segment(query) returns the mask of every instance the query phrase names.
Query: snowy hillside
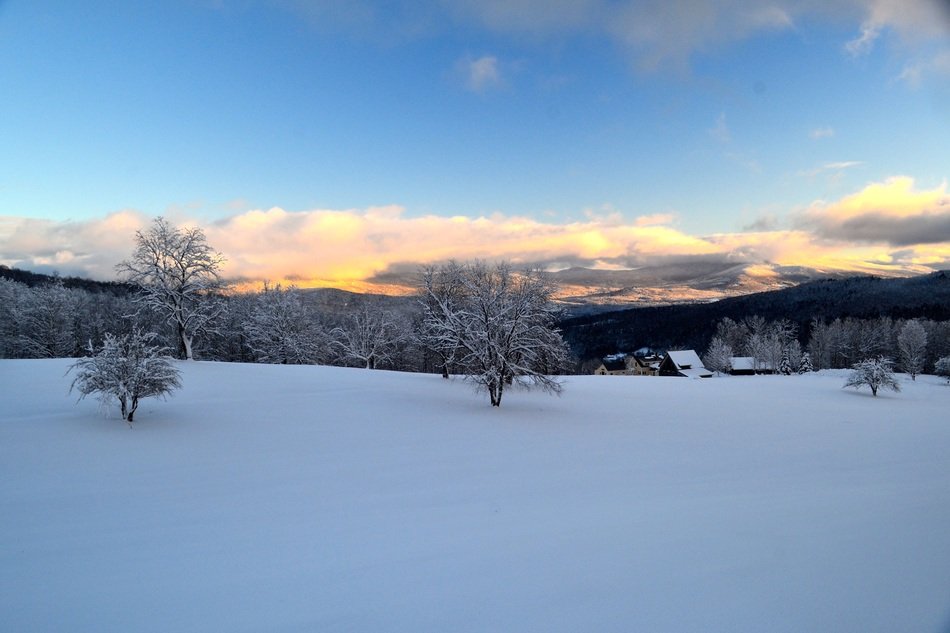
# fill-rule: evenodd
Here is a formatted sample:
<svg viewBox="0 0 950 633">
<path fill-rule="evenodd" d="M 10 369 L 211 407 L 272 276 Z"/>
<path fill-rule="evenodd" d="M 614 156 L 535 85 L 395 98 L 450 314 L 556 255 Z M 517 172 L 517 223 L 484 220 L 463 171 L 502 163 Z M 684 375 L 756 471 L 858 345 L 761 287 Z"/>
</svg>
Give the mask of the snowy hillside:
<svg viewBox="0 0 950 633">
<path fill-rule="evenodd" d="M 0 373 L 0 631 L 399 631 L 836 632 L 947 631 L 950 624 L 950 388 L 929 375 L 881 396 L 841 389 L 843 375 L 711 379 L 571 377 L 563 397 L 511 392 L 499 410 L 465 384 L 433 376 L 332 368 L 202 363 L 182 364 L 184 388 L 168 401 L 144 400 L 131 431 L 113 410 L 105 417 L 91 398 L 78 403 L 68 394 L 67 361 L 2 361 Z"/>
</svg>

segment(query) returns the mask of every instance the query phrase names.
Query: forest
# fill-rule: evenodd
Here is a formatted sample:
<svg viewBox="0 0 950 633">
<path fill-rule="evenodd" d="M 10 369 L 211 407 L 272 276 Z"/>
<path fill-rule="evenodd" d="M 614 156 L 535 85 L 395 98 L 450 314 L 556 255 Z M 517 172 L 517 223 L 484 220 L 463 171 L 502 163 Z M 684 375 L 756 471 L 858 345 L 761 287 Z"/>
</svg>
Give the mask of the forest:
<svg viewBox="0 0 950 633">
<path fill-rule="evenodd" d="M 880 355 L 899 360 L 898 334 L 911 319 L 923 326 L 928 341 L 922 370 L 930 373 L 939 359 L 950 355 L 950 274 L 945 271 L 900 280 L 866 277 L 810 282 L 793 288 L 727 299 L 712 303 L 628 309 L 583 317 L 561 318 L 557 323 L 573 357 L 559 371 L 589 373 L 591 364 L 605 355 L 648 347 L 655 350 L 694 349 L 706 356 L 715 337 L 728 344 L 734 355 L 758 355 L 757 346 L 773 350 L 790 347 L 793 360 L 808 351 L 815 369 L 848 367 L 864 358 Z M 331 290 L 308 290 L 265 284 L 257 291 L 240 293 L 216 291 L 204 297 L 205 318 L 195 328 L 193 357 L 205 360 L 296 364 L 317 363 L 423 372 L 443 372 L 443 360 L 422 338 L 424 322 L 421 288 L 419 297 L 388 297 Z M 0 358 L 80 357 L 101 344 L 106 333 L 125 334 L 136 328 L 156 333 L 158 341 L 171 350 L 178 348 L 175 329 L 164 313 L 142 301 L 142 289 L 134 283 L 56 277 L 0 266 Z"/>
</svg>

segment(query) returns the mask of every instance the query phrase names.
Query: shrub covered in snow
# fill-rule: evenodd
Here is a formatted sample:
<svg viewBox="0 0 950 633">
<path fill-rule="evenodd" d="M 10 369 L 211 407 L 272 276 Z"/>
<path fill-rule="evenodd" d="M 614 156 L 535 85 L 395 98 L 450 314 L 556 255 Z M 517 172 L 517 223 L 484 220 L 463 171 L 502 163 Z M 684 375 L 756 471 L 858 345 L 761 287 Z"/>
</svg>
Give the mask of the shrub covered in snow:
<svg viewBox="0 0 950 633">
<path fill-rule="evenodd" d="M 940 376 L 946 377 L 949 383 L 950 381 L 950 356 L 939 359 L 935 364 L 935 373 Z"/>
<path fill-rule="evenodd" d="M 131 424 L 140 399 L 153 396 L 165 396 L 181 386 L 180 373 L 165 353 L 167 349 L 149 344 L 156 335 L 135 330 L 130 334 L 118 336 L 106 333 L 103 347 L 92 356 L 82 358 L 71 365 L 69 371 L 76 370 L 76 376 L 71 385 L 70 391 L 76 388 L 80 393 L 80 399 L 97 392 L 103 407 L 114 399 L 118 400 L 123 419 Z"/>
<path fill-rule="evenodd" d="M 880 357 L 873 359 L 867 359 L 853 365 L 853 370 L 844 386 L 859 388 L 866 385 L 871 389 L 873 397 L 877 395 L 878 389 L 883 388 L 899 392 L 901 388 L 892 373 L 893 362 L 888 359 Z"/>
</svg>

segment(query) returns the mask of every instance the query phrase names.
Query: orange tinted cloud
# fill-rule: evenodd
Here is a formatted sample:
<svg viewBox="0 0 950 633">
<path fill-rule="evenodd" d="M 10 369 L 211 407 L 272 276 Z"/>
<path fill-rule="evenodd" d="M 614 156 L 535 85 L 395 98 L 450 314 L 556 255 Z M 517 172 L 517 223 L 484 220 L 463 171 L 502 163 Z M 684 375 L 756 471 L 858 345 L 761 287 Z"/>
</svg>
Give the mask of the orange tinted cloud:
<svg viewBox="0 0 950 633">
<path fill-rule="evenodd" d="M 800 224 L 823 237 L 845 241 L 868 243 L 883 243 L 895 246 L 904 246 L 920 244 L 937 244 L 950 242 L 950 198 L 945 184 L 930 190 L 917 190 L 913 179 L 908 177 L 893 177 L 884 182 L 870 184 L 862 190 L 833 203 L 815 203 L 803 214 Z"/>
<path fill-rule="evenodd" d="M 748 231 L 695 236 L 678 229 L 669 215 L 645 216 L 628 220 L 616 213 L 569 223 L 553 223 L 525 217 L 498 214 L 480 217 L 423 215 L 413 217 L 397 206 L 362 209 L 290 211 L 278 208 L 242 212 L 203 226 L 210 243 L 228 258 L 223 272 L 231 279 L 284 281 L 303 286 L 357 287 L 359 283 L 384 273 L 452 259 L 507 259 L 516 264 L 618 268 L 648 265 L 653 262 L 702 257 L 751 264 L 763 262 L 838 271 L 918 273 L 950 263 L 950 199 L 944 185 L 931 190 L 918 190 L 910 178 L 895 178 L 869 186 L 835 202 L 816 202 L 800 214 L 791 230 Z M 134 230 L 147 226 L 149 218 L 135 211 L 121 211 L 97 220 L 67 223 L 21 218 L 0 218 L 0 263 L 35 270 L 114 279 L 114 265 L 132 252 Z"/>
</svg>

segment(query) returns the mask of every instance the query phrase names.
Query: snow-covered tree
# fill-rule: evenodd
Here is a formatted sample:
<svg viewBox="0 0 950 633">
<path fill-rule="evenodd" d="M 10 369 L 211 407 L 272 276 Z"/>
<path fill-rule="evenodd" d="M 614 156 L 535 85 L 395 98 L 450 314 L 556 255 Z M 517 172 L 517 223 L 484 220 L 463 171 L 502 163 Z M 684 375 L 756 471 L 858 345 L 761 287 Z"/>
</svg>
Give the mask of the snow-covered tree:
<svg viewBox="0 0 950 633">
<path fill-rule="evenodd" d="M 787 342 L 785 349 L 789 359 L 790 368 L 793 374 L 799 371 L 802 361 L 802 346 L 796 337 Z"/>
<path fill-rule="evenodd" d="M 82 292 L 68 289 L 60 282 L 34 288 L 22 296 L 20 304 L 14 309 L 15 316 L 20 334 L 21 347 L 25 356 L 33 358 L 59 358 L 76 356 L 81 348 L 75 336 L 76 323 L 83 298 Z"/>
<path fill-rule="evenodd" d="M 453 262 L 441 268 L 430 267 L 423 270 L 424 288 L 420 299 L 423 309 L 423 317 L 417 328 L 417 339 L 426 352 L 436 357 L 443 378 L 448 379 L 457 359 L 462 351 L 460 347 L 448 345 L 445 335 L 444 320 L 432 318 L 432 314 L 451 313 L 461 309 L 465 302 L 466 294 L 458 264 Z"/>
<path fill-rule="evenodd" d="M 488 392 L 492 406 L 500 406 L 505 386 L 518 380 L 526 386 L 536 386 L 553 393 L 560 393 L 563 385 L 553 376 L 566 366 L 568 354 L 567 347 L 555 326 L 557 310 L 552 301 L 554 287 L 544 273 L 536 268 L 515 274 L 506 263 L 491 265 L 478 261 L 464 264 L 454 263 L 425 270 L 423 275 L 422 302 L 430 344 L 457 359 L 457 363 L 469 379 Z M 447 287 L 455 289 L 450 293 L 440 292 Z"/>
<path fill-rule="evenodd" d="M 738 323 L 728 317 L 725 317 L 717 323 L 716 331 L 714 337 L 720 339 L 723 343 L 727 345 L 735 352 L 746 349 L 746 342 L 749 335 L 748 326 L 744 323 Z"/>
<path fill-rule="evenodd" d="M 102 348 L 97 351 L 90 348 L 92 356 L 81 358 L 69 368 L 76 373 L 70 389 L 79 391 L 80 399 L 97 392 L 103 407 L 114 400 L 118 401 L 123 419 L 131 425 L 140 400 L 147 397 L 166 396 L 181 386 L 180 373 L 165 353 L 168 349 L 152 345 L 155 334 L 142 332 L 136 329 L 129 334 L 117 336 L 106 334 Z"/>
<path fill-rule="evenodd" d="M 176 328 L 180 358 L 193 359 L 192 345 L 194 337 L 205 329 L 217 312 L 218 304 L 206 300 L 208 294 L 223 288 L 219 273 L 224 257 L 207 244 L 206 237 L 200 228 L 174 228 L 163 217 L 157 217 L 148 230 L 135 233 L 136 248 L 131 258 L 117 265 L 117 272 L 129 282 L 139 285 L 143 291 L 141 301 L 165 316 L 168 322 Z"/>
<path fill-rule="evenodd" d="M 926 357 L 927 333 L 923 325 L 918 320 L 911 320 L 904 323 L 897 337 L 898 351 L 903 370 L 911 375 L 912 380 L 916 380 L 916 375 L 922 371 Z"/>
<path fill-rule="evenodd" d="M 793 373 L 788 348 L 784 347 L 782 352 L 781 359 L 779 367 L 779 372 L 783 375 L 789 376 Z"/>
<path fill-rule="evenodd" d="M 303 306 L 296 288 L 283 289 L 279 284 L 273 287 L 265 284 L 263 290 L 254 297 L 247 319 L 241 326 L 246 338 L 246 344 L 259 362 L 285 364 L 307 364 L 316 362 L 322 354 L 325 343 L 323 333 Z"/>
<path fill-rule="evenodd" d="M 803 374 L 808 373 L 814 371 L 811 361 L 811 355 L 807 352 L 803 352 L 801 358 L 801 362 L 799 366 L 798 373 Z"/>
<path fill-rule="evenodd" d="M 715 336 L 711 341 L 703 361 L 705 367 L 720 374 L 729 372 L 731 368 L 731 359 L 733 355 L 732 347 L 721 338 Z"/>
<path fill-rule="evenodd" d="M 950 381 L 950 356 L 938 359 L 935 364 L 935 373 L 940 376 L 946 377 L 949 383 Z"/>
<path fill-rule="evenodd" d="M 833 343 L 830 326 L 824 322 L 821 318 L 816 317 L 812 319 L 810 326 L 810 337 L 808 343 L 808 353 L 813 367 L 817 369 L 827 368 L 831 368 L 831 356 L 833 347 Z"/>
<path fill-rule="evenodd" d="M 408 324 L 401 323 L 393 313 L 370 304 L 363 304 L 360 309 L 349 317 L 343 325 L 335 328 L 329 333 L 330 343 L 340 360 L 346 363 L 355 363 L 370 370 L 382 365 L 390 364 L 393 360 L 401 342 L 408 336 Z"/>
<path fill-rule="evenodd" d="M 23 342 L 19 336 L 18 319 L 21 305 L 25 302 L 25 297 L 31 293 L 30 289 L 24 284 L 5 278 L 0 278 L 0 358 L 17 358 L 23 356 Z"/>
<path fill-rule="evenodd" d="M 883 388 L 900 392 L 900 387 L 893 374 L 893 362 L 883 356 L 872 359 L 868 359 L 855 363 L 844 387 L 856 387 L 867 386 L 872 390 L 872 395 L 876 396 L 879 389 Z"/>
</svg>

